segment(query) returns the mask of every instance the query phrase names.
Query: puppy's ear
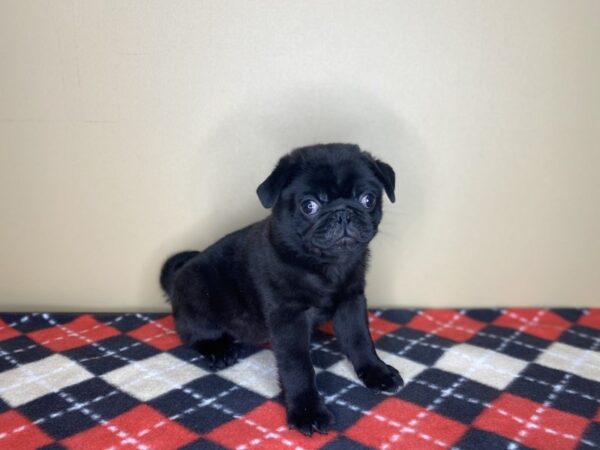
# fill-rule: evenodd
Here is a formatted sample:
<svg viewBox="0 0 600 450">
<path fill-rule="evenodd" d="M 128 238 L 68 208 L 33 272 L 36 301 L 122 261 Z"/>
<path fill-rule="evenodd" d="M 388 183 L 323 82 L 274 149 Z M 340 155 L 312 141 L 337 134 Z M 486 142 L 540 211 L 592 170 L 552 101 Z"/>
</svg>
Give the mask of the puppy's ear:
<svg viewBox="0 0 600 450">
<path fill-rule="evenodd" d="M 288 157 L 283 157 L 278 163 L 273 171 L 258 187 L 256 192 L 264 208 L 269 208 L 273 207 L 279 197 L 280 193 L 290 180 L 292 175 L 292 165 Z"/>
<path fill-rule="evenodd" d="M 375 174 L 378 179 L 383 185 L 386 193 L 391 202 L 394 203 L 395 201 L 395 173 L 391 166 L 384 162 L 373 158 L 372 168 Z"/>
</svg>

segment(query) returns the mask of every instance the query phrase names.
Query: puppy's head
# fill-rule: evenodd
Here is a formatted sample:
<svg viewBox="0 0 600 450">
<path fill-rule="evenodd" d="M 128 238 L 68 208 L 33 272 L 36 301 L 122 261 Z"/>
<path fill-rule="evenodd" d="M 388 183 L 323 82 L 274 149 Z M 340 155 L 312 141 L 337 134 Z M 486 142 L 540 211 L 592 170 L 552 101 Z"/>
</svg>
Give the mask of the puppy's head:
<svg viewBox="0 0 600 450">
<path fill-rule="evenodd" d="M 374 158 L 354 144 L 328 144 L 300 148 L 281 158 L 273 172 L 257 189 L 258 197 L 265 208 L 274 208 L 272 213 L 278 236 L 290 249 L 323 258 L 333 258 L 364 250 L 376 233 L 382 214 L 381 205 L 383 191 L 394 202 L 395 175 L 393 169 L 387 164 Z"/>
</svg>

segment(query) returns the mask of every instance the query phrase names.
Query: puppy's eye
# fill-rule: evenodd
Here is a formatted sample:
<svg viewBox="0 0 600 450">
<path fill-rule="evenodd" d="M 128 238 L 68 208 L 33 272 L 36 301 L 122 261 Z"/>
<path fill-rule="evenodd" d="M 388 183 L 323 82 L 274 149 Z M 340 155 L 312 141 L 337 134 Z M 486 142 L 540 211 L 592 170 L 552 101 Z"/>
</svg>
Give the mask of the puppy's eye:
<svg viewBox="0 0 600 450">
<path fill-rule="evenodd" d="M 302 203 L 301 207 L 303 212 L 307 215 L 314 215 L 319 211 L 320 207 L 319 203 L 313 200 L 307 200 Z"/>
<path fill-rule="evenodd" d="M 376 199 L 375 198 L 372 194 L 363 194 L 359 199 L 359 201 L 363 207 L 370 210 L 371 209 L 375 206 Z"/>
</svg>

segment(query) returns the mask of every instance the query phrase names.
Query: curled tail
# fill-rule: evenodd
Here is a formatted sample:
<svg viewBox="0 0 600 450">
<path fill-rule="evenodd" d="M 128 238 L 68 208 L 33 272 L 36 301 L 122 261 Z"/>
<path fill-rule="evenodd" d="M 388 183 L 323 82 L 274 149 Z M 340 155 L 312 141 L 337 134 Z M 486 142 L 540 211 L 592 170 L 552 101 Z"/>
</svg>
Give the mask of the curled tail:
<svg viewBox="0 0 600 450">
<path fill-rule="evenodd" d="M 160 283 L 167 296 L 170 295 L 173 281 L 176 273 L 185 263 L 200 253 L 197 251 L 185 251 L 176 254 L 167 259 L 162 268 L 160 276 Z"/>
</svg>

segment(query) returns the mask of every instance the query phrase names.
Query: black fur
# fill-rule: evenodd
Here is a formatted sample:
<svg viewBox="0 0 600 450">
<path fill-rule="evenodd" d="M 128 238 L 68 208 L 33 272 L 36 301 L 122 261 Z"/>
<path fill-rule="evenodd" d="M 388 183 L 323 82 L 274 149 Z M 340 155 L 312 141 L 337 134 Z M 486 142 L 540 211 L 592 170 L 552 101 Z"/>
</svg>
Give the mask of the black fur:
<svg viewBox="0 0 600 450">
<path fill-rule="evenodd" d="M 188 261 L 201 252 L 195 251 L 184 251 L 186 252 L 181 252 L 171 257 L 165 262 L 161 271 L 160 278 L 160 282 L 161 286 L 166 293 L 170 293 L 172 286 L 172 282 L 176 272 Z"/>
<path fill-rule="evenodd" d="M 297 149 L 281 159 L 272 173 L 256 190 L 261 203 L 273 211 L 266 219 L 230 234 L 201 252 L 182 252 L 168 259 L 161 272 L 161 283 L 171 300 L 177 331 L 184 342 L 198 350 L 217 368 L 235 362 L 235 340 L 251 343 L 270 342 L 274 351 L 287 407 L 287 424 L 310 436 L 314 430 L 325 433 L 334 420 L 317 392 L 309 350 L 312 328 L 331 318 L 341 346 L 366 386 L 381 390 L 395 390 L 403 383 L 398 371 L 378 358 L 368 331 L 366 302 L 364 294 L 369 241 L 375 236 L 382 214 L 382 191 L 394 202 L 394 171 L 390 166 L 351 144 L 328 144 Z"/>
</svg>

